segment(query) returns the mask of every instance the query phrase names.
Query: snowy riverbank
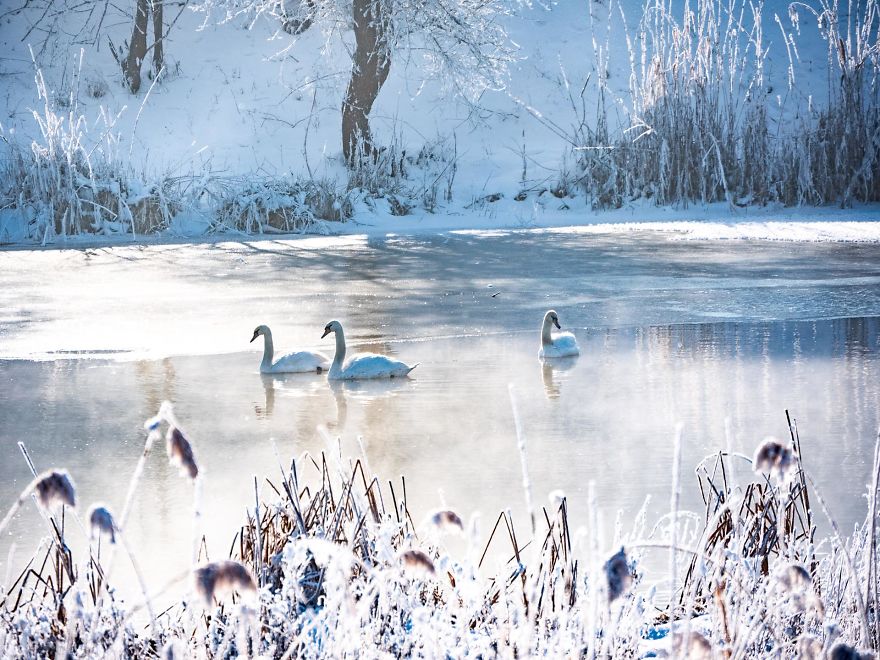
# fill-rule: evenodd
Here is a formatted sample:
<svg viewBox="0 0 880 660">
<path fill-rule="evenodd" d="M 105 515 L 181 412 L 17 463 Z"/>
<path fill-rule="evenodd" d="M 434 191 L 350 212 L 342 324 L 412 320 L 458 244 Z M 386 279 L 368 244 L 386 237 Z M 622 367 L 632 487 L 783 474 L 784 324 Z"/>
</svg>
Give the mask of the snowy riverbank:
<svg viewBox="0 0 880 660">
<path fill-rule="evenodd" d="M 209 218 L 195 213 L 187 213 L 176 219 L 169 228 L 150 234 L 115 232 L 99 235 L 89 233 L 65 237 L 54 236 L 43 241 L 28 239 L 23 219 L 12 211 L 0 212 L 0 249 L 37 247 L 78 248 L 114 245 L 148 245 L 187 242 L 197 243 L 234 240 L 291 239 L 307 235 L 425 236 L 456 232 L 491 232 L 498 231 L 531 232 L 554 231 L 585 235 L 648 232 L 682 240 L 736 240 L 866 242 L 880 242 L 880 204 L 859 205 L 854 208 L 816 207 L 785 208 L 780 206 L 732 208 L 725 204 L 680 209 L 637 204 L 619 210 L 598 212 L 577 208 L 578 201 L 568 199 L 563 210 L 561 200 L 519 202 L 502 199 L 476 210 L 464 208 L 433 213 L 416 211 L 406 216 L 392 215 L 388 209 L 365 209 L 347 221 L 316 221 L 297 233 L 276 232 L 247 234 L 236 230 L 219 230 L 211 226 Z"/>
</svg>

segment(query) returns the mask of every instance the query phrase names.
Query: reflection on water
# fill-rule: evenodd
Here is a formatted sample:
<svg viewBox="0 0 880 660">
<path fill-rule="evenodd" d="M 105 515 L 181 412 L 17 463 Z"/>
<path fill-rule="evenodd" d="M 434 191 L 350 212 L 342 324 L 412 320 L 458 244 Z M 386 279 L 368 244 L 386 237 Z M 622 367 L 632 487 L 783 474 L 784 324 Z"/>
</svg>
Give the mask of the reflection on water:
<svg viewBox="0 0 880 660">
<path fill-rule="evenodd" d="M 344 391 L 345 387 L 344 382 L 334 381 L 328 381 L 328 385 L 333 393 L 336 407 L 336 414 L 334 418 L 327 421 L 327 426 L 330 430 L 335 431 L 340 433 L 344 431 L 347 423 L 348 411 L 347 399 Z"/>
<path fill-rule="evenodd" d="M 583 353 L 576 359 L 540 362 L 533 332 L 366 346 L 420 364 L 411 380 L 329 383 L 324 375 L 259 375 L 253 353 L 175 358 L 127 363 L 85 360 L 2 362 L 0 402 L 0 502 L 11 502 L 30 477 L 15 444 L 23 438 L 39 469 L 60 465 L 72 471 L 84 506 L 101 499 L 118 511 L 131 473 L 143 446 L 142 423 L 165 398 L 171 399 L 194 444 L 204 475 L 204 520 L 212 556 L 222 556 L 253 498 L 253 476 L 274 478 L 291 457 L 328 448 L 317 427 L 326 427 L 348 454 L 358 453 L 362 435 L 370 466 L 386 480 L 405 475 L 413 512 L 424 512 L 443 502 L 466 517 L 479 510 L 487 520 L 508 507 L 522 513 L 521 474 L 507 389 L 513 383 L 527 439 L 530 475 L 538 502 L 558 488 L 570 496 L 574 523 L 584 522 L 587 483 L 594 481 L 603 510 L 632 516 L 648 495 L 653 496 L 652 515 L 664 511 L 671 479 L 673 426 L 684 424 L 683 463 L 687 471 L 705 455 L 728 445 L 749 455 L 764 435 L 786 436 L 785 408 L 798 419 L 807 468 L 815 475 L 842 527 L 847 528 L 864 516 L 862 495 L 880 408 L 880 381 L 877 377 L 880 318 L 859 318 L 822 321 L 693 324 L 576 331 Z M 191 540 L 191 489 L 158 451 L 148 462 L 128 533 L 150 575 L 166 578 L 187 565 Z M 42 532 L 38 515 L 29 509 L 19 516 L 0 545 L 0 556 L 5 557 L 11 541 L 18 542 L 17 557 L 29 556 Z M 700 494 L 686 477 L 683 503 L 697 507 Z"/>
<path fill-rule="evenodd" d="M 412 380 L 405 378 L 391 379 L 328 381 L 328 387 L 333 393 L 335 404 L 335 417 L 328 420 L 327 427 L 332 430 L 341 433 L 346 430 L 348 417 L 349 401 L 355 405 L 360 406 L 364 414 L 364 421 L 372 428 L 380 428 L 383 424 L 381 417 L 388 404 L 388 399 L 395 396 L 398 390 L 408 387 Z"/>
<path fill-rule="evenodd" d="M 259 419 L 263 419 L 270 418 L 274 412 L 275 402 L 275 377 L 270 374 L 265 374 L 261 373 L 260 375 L 263 385 L 265 400 L 264 405 L 254 403 L 254 411 Z"/>
<path fill-rule="evenodd" d="M 578 357 L 571 357 L 547 359 L 541 360 L 541 372 L 545 393 L 548 399 L 555 399 L 560 397 L 562 384 L 566 377 L 565 372 L 570 371 L 577 364 Z"/>
</svg>

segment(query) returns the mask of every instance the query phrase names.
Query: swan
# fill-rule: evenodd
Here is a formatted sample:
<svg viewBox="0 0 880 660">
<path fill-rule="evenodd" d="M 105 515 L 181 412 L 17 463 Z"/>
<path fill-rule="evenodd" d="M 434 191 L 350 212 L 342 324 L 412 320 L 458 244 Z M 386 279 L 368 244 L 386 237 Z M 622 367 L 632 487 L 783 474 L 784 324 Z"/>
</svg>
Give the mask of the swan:
<svg viewBox="0 0 880 660">
<path fill-rule="evenodd" d="M 383 355 L 368 353 L 358 354 L 345 362 L 346 347 L 342 325 L 336 320 L 326 324 L 322 338 L 333 332 L 336 336 L 336 350 L 334 359 L 328 373 L 328 378 L 332 380 L 350 380 L 404 377 L 408 375 L 418 364 L 410 366 L 402 362 Z"/>
<path fill-rule="evenodd" d="M 557 313 L 552 310 L 548 310 L 544 316 L 541 333 L 541 347 L 539 353 L 539 358 L 554 358 L 576 356 L 580 353 L 575 336 L 569 332 L 565 332 L 552 335 L 551 330 L 552 325 L 555 325 L 557 329 L 561 329 L 559 322 Z"/>
<path fill-rule="evenodd" d="M 270 373 L 304 373 L 309 372 L 322 373 L 329 368 L 330 361 L 323 353 L 304 351 L 293 352 L 282 356 L 273 362 L 274 352 L 274 345 L 271 331 L 267 325 L 259 325 L 254 331 L 251 343 L 261 334 L 264 338 L 264 352 L 260 367 L 260 372 L 265 374 Z"/>
</svg>

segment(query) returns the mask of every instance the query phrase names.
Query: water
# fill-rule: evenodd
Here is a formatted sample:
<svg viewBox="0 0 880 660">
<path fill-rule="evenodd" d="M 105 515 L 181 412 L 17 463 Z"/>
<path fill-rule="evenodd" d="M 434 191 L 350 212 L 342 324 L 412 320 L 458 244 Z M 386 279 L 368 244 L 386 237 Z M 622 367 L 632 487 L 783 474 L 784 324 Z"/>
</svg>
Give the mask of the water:
<svg viewBox="0 0 880 660">
<path fill-rule="evenodd" d="M 443 504 L 468 517 L 480 511 L 485 535 L 499 511 L 509 508 L 524 522 L 525 500 L 511 408 L 511 384 L 527 440 L 528 468 L 535 499 L 541 505 L 556 488 L 569 495 L 575 522 L 585 521 L 587 486 L 593 481 L 609 534 L 616 510 L 630 521 L 646 499 L 652 517 L 668 509 L 675 424 L 683 425 L 683 504 L 696 508 L 701 502 L 692 469 L 701 458 L 727 446 L 750 455 L 764 435 L 787 436 L 785 408 L 798 419 L 807 467 L 815 476 L 834 514 L 845 530 L 864 518 L 864 492 L 880 411 L 878 360 L 880 341 L 880 245 L 680 242 L 647 234 L 611 237 L 565 232 L 459 233 L 433 238 L 332 238 L 137 248 L 0 252 L 0 502 L 11 503 L 30 477 L 15 443 L 24 440 L 39 469 L 59 465 L 71 470 L 83 505 L 101 499 L 118 512 L 143 442 L 142 422 L 170 398 L 191 438 L 204 473 L 203 526 L 213 558 L 224 556 L 254 497 L 254 476 L 260 477 L 261 497 L 271 497 L 270 479 L 301 452 L 357 454 L 363 445 L 371 469 L 396 483 L 405 475 L 411 510 L 418 515 Z M 192 534 L 192 488 L 167 462 L 158 446 L 148 464 L 127 533 L 151 582 L 159 583 L 189 563 Z M 264 376 L 258 373 L 260 341 L 248 345 L 255 324 L 269 323 L 278 349 L 304 347 L 332 351 L 332 338 L 318 339 L 331 317 L 344 322 L 351 350 L 380 350 L 419 365 L 411 380 L 331 385 L 319 375 Z M 564 327 L 576 332 L 582 357 L 544 366 L 536 357 L 540 318 L 548 307 L 557 309 Z M 29 505 L 0 541 L 2 564 L 14 541 L 16 566 L 33 553 L 45 526 Z M 748 465 L 740 463 L 736 478 L 749 479 Z"/>
</svg>

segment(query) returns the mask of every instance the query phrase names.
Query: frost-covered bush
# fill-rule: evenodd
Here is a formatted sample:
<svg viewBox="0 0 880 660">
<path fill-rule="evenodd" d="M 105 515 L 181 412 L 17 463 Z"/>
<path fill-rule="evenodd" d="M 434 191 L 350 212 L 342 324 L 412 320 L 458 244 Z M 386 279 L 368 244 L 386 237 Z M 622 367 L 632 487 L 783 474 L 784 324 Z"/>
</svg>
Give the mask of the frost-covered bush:
<svg viewBox="0 0 880 660">
<path fill-rule="evenodd" d="M 281 177 L 242 181 L 233 178 L 214 182 L 216 198 L 216 225 L 217 229 L 232 228 L 250 233 L 296 232 L 314 228 L 316 222 L 321 220 L 342 221 L 352 217 L 352 205 L 348 193 L 330 180 L 316 181 L 302 180 L 291 177 Z"/>
<path fill-rule="evenodd" d="M 210 231 L 236 230 L 250 233 L 293 232 L 315 229 L 321 220 L 344 221 L 352 216 L 351 193 L 330 179 L 308 179 L 291 175 L 283 176 L 242 177 L 210 173 L 173 176 L 140 174 L 131 166 L 130 155 L 119 153 L 120 138 L 115 127 L 116 117 L 102 107 L 97 121 L 89 121 L 79 107 L 79 75 L 75 76 L 63 109 L 48 92 L 41 70 L 36 73 L 38 95 L 42 105 L 39 111 L 31 111 L 40 136 L 25 146 L 14 134 L 0 132 L 0 149 L 2 153 L 0 184 L 0 208 L 12 209 L 24 218 L 26 238 L 47 243 L 55 238 L 87 234 L 129 234 L 135 237 L 176 227 L 175 219 L 193 213 L 210 221 L 205 223 Z"/>
<path fill-rule="evenodd" d="M 152 180 L 137 175 L 120 153 L 116 117 L 102 107 L 93 128 L 80 110 L 79 101 L 82 67 L 73 77 L 63 103 L 49 92 L 41 70 L 36 71 L 37 92 L 41 107 L 30 111 L 38 130 L 38 137 L 25 146 L 8 133 L 0 135 L 5 153 L 2 163 L 3 172 L 0 195 L 3 207 L 16 209 L 25 218 L 27 237 L 47 242 L 54 236 L 131 233 L 135 235 L 164 229 L 182 205 L 173 181 L 163 177 Z M 88 94 L 96 91 L 87 83 Z"/>
</svg>

